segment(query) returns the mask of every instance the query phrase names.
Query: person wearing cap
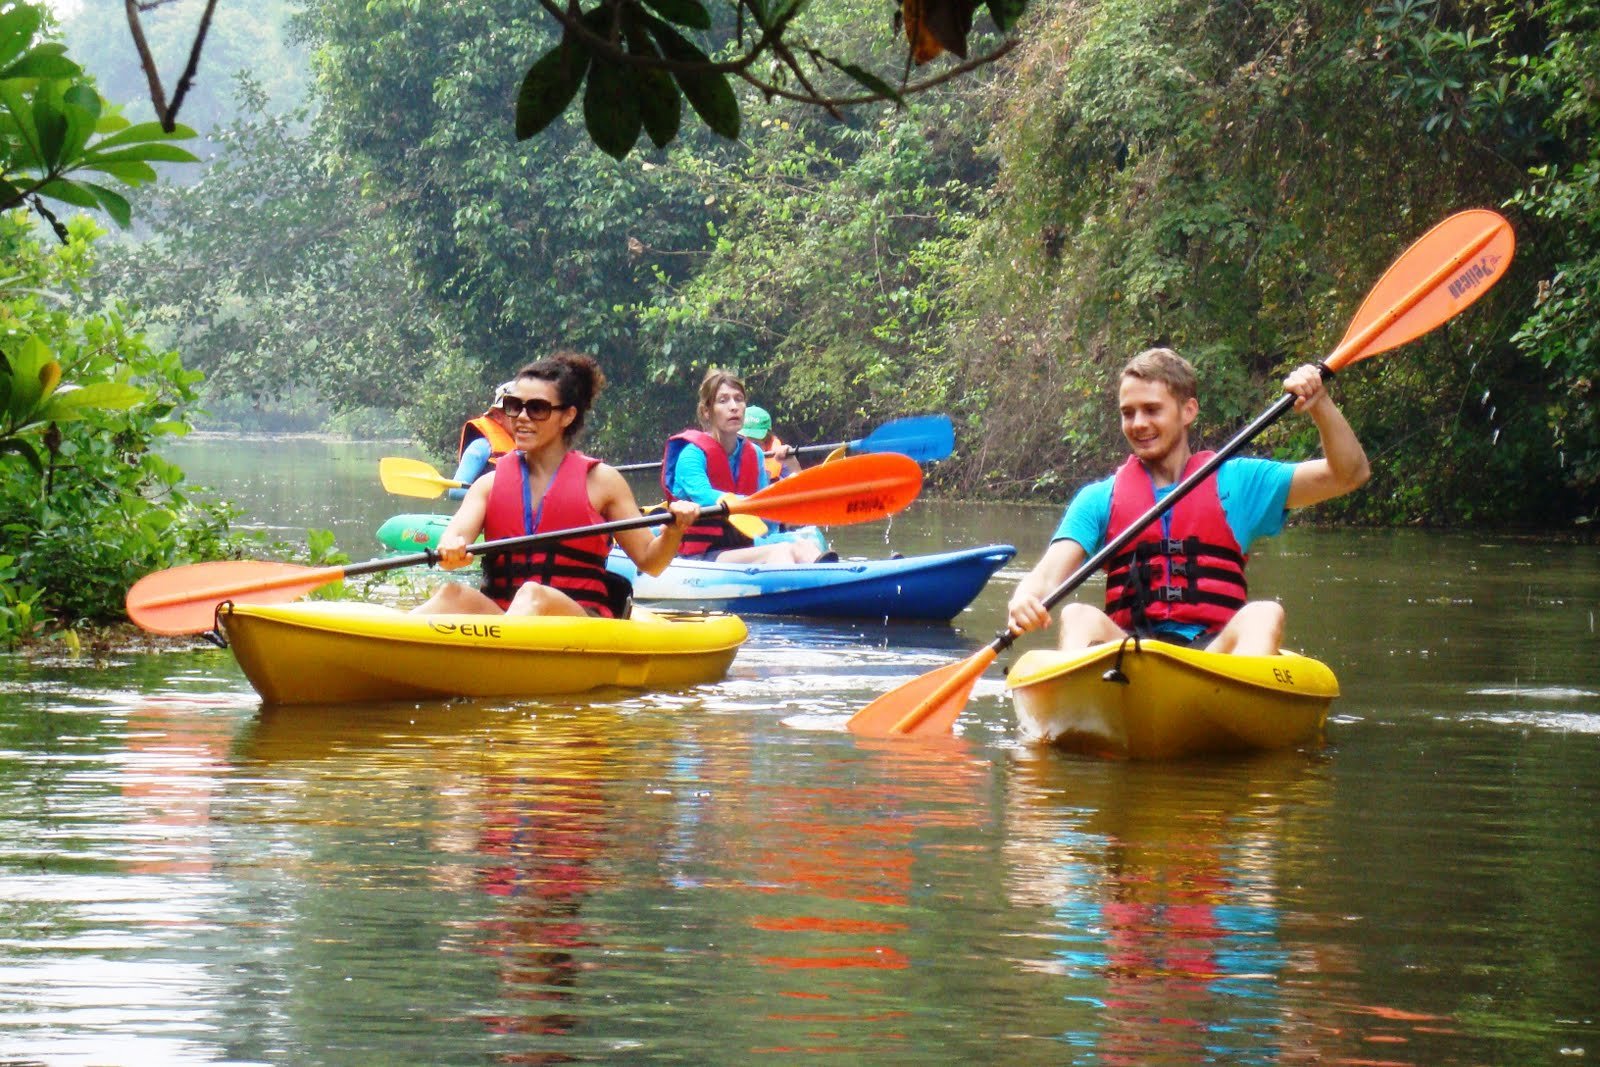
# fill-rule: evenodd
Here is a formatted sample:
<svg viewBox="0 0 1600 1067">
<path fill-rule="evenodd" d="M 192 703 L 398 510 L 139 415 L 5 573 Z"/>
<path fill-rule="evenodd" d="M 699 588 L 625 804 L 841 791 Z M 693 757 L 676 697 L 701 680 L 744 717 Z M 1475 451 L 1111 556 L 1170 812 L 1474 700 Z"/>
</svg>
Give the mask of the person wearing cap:
<svg viewBox="0 0 1600 1067">
<path fill-rule="evenodd" d="M 753 405 L 746 408 L 742 431 L 743 436 L 757 445 L 764 454 L 764 465 L 770 480 L 774 481 L 799 472 L 801 467 L 793 449 L 787 445 L 773 432 L 771 415 L 765 408 Z"/>
<path fill-rule="evenodd" d="M 460 487 L 450 489 L 447 494 L 449 499 L 458 501 L 464 499 L 469 486 L 492 469 L 497 461 L 516 447 L 509 423 L 501 407 L 502 399 L 516 383 L 512 381 L 503 383 L 496 388 L 490 407 L 482 414 L 467 421 L 462 428 L 458 450 L 458 466 L 453 479 L 464 484 Z"/>
</svg>

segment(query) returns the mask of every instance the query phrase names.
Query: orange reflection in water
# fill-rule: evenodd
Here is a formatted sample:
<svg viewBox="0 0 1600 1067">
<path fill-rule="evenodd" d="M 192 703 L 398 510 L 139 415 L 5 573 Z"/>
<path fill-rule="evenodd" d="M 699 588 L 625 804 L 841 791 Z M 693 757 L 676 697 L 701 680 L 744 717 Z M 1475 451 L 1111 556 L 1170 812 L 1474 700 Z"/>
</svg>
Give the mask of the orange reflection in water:
<svg viewBox="0 0 1600 1067">
<path fill-rule="evenodd" d="M 611 881 L 605 865 L 630 848 L 659 853 L 662 831 L 637 825 L 637 811 L 621 813 L 608 788 L 655 774 L 670 747 L 668 723 L 621 722 L 607 708 L 586 708 L 546 712 L 500 726 L 485 755 L 478 787 L 478 834 L 470 849 L 480 864 L 479 889 L 499 901 L 496 917 L 479 922 L 475 950 L 498 959 L 506 998 L 528 1006 L 526 1011 L 479 1014 L 481 1021 L 496 1033 L 558 1038 L 572 1033 L 583 1020 L 576 1010 L 580 979 L 605 942 L 585 915 L 585 905 Z M 534 1063 L 570 1062 L 575 1056 L 552 1047 L 501 1055 L 499 1062 Z"/>
<path fill-rule="evenodd" d="M 782 783 L 750 786 L 757 801 L 742 808 L 743 825 L 727 829 L 730 837 L 743 837 L 749 872 L 744 890 L 762 898 L 761 909 L 746 920 L 755 937 L 754 962 L 773 977 L 807 975 L 800 986 L 777 982 L 770 995 L 788 1003 L 765 1012 L 761 1018 L 786 1040 L 752 1046 L 752 1054 L 842 1056 L 877 1054 L 906 1040 L 895 1025 L 909 1013 L 890 1005 L 890 996 L 870 975 L 908 970 L 913 964 L 912 927 L 903 917 L 912 905 L 919 836 L 934 828 L 970 827 L 983 818 L 987 769 L 960 740 L 951 739 L 937 743 L 857 744 L 880 749 L 883 758 L 861 765 L 871 779 L 805 787 Z"/>
<path fill-rule="evenodd" d="M 211 806 L 226 768 L 236 722 L 231 716 L 217 714 L 217 703 L 173 697 L 147 699 L 128 715 L 126 734 L 126 760 L 120 782 L 122 797 L 127 801 L 133 826 L 131 836 L 143 843 L 140 857 L 126 864 L 131 873 L 168 875 L 208 873 L 212 868 Z"/>
</svg>

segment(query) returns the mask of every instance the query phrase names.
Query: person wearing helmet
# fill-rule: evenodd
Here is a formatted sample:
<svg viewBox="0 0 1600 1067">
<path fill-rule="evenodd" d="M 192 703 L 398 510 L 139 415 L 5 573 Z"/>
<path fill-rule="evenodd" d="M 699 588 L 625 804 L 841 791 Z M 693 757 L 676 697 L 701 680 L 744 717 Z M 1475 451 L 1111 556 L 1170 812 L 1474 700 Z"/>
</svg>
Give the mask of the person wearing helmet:
<svg viewBox="0 0 1600 1067">
<path fill-rule="evenodd" d="M 463 483 L 462 487 L 450 489 L 447 494 L 449 499 L 458 501 L 464 499 L 470 485 L 491 470 L 498 460 L 516 447 L 508 420 L 501 407 L 501 401 L 515 383 L 511 381 L 500 384 L 496 389 L 490 406 L 484 413 L 467 421 L 462 428 L 458 450 L 458 466 L 453 480 Z"/>
<path fill-rule="evenodd" d="M 746 407 L 742 431 L 743 436 L 757 445 L 764 453 L 764 465 L 770 480 L 774 481 L 792 474 L 798 473 L 801 468 L 793 449 L 787 445 L 773 432 L 771 415 L 765 408 L 753 405 Z"/>
</svg>

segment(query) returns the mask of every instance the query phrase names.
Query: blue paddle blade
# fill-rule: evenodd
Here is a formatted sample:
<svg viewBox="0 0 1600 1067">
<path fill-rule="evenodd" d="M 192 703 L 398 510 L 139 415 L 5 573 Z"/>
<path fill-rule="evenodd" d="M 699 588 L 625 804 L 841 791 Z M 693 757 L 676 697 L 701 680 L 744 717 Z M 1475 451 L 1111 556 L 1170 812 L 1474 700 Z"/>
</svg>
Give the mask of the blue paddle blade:
<svg viewBox="0 0 1600 1067">
<path fill-rule="evenodd" d="M 953 422 L 948 415 L 938 414 L 895 419 L 883 424 L 859 442 L 852 442 L 850 450 L 854 452 L 877 453 L 891 452 L 906 455 L 920 463 L 931 462 L 947 458 L 952 454 L 954 446 Z"/>
</svg>

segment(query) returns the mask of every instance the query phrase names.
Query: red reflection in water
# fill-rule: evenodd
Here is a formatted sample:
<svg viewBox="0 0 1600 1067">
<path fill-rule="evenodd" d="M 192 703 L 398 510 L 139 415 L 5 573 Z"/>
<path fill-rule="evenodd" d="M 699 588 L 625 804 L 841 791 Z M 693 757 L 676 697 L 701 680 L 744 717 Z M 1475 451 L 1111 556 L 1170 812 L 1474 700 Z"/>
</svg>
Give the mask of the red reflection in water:
<svg viewBox="0 0 1600 1067">
<path fill-rule="evenodd" d="M 561 1009 L 571 1003 L 582 966 L 573 953 L 594 946 L 581 913 L 584 900 L 600 883 L 593 866 L 608 844 L 604 798 L 597 783 L 587 778 L 494 774 L 485 777 L 486 808 L 478 852 L 497 863 L 482 871 L 482 891 L 505 901 L 499 918 L 483 922 L 480 950 L 500 958 L 502 977 L 511 998 L 542 1006 L 525 1014 L 483 1015 L 483 1021 L 497 1034 L 566 1035 L 578 1025 L 579 1017 Z M 574 1057 L 550 1051 L 521 1053 L 509 1062 L 540 1063 L 568 1062 Z"/>
<path fill-rule="evenodd" d="M 744 841 L 750 872 L 746 890 L 766 899 L 764 911 L 747 919 L 750 929 L 760 935 L 754 962 L 774 975 L 837 972 L 836 979 L 809 978 L 803 987 L 778 987 L 772 995 L 818 1005 L 814 1011 L 768 1011 L 763 1020 L 800 1027 L 806 1040 L 751 1047 L 753 1055 L 862 1056 L 905 1041 L 903 1032 L 883 1026 L 908 1017 L 908 1012 L 872 1004 L 889 994 L 865 978 L 872 973 L 905 971 L 913 965 L 909 923 L 881 912 L 901 913 L 911 905 L 918 838 L 932 828 L 970 827 L 983 818 L 987 771 L 959 740 L 941 744 L 880 745 L 885 760 L 866 765 L 876 777 L 867 783 L 750 786 L 756 802 L 742 807 L 743 825 L 729 834 Z"/>
</svg>

